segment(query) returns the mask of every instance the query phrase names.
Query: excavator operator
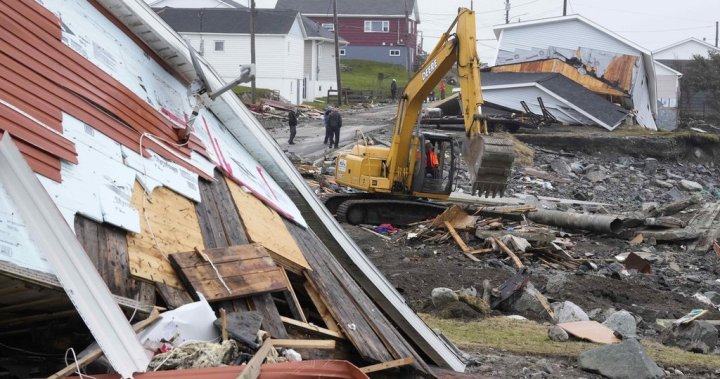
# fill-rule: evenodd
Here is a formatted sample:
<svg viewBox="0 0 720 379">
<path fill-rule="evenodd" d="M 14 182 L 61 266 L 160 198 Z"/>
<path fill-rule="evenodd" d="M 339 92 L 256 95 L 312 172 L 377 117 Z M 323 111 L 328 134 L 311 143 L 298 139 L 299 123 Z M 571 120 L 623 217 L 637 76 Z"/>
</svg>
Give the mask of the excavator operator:
<svg viewBox="0 0 720 379">
<path fill-rule="evenodd" d="M 425 145 L 426 161 L 426 175 L 429 174 L 432 178 L 436 179 L 438 175 L 438 171 L 439 161 L 436 153 L 434 148 L 429 140 Z"/>
</svg>

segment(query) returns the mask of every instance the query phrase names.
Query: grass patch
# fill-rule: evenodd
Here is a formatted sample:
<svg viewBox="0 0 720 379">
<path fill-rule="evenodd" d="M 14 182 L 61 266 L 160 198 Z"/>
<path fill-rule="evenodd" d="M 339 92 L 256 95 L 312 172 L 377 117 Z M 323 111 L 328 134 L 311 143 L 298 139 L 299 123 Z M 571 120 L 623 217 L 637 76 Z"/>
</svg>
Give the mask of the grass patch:
<svg viewBox="0 0 720 379">
<path fill-rule="evenodd" d="M 233 91 L 236 95 L 240 96 L 244 94 L 251 94 L 252 90 L 252 88 L 251 87 L 241 86 L 235 86 L 234 88 L 233 86 Z M 261 88 L 256 88 L 256 94 L 258 98 L 267 97 L 267 98 L 271 97 L 271 96 L 273 92 L 271 89 Z"/>
<path fill-rule="evenodd" d="M 531 321 L 517 321 L 502 317 L 497 317 L 474 321 L 466 321 L 441 319 L 425 314 L 420 314 L 421 318 L 432 328 L 440 329 L 448 338 L 462 348 L 480 350 L 487 349 L 502 350 L 520 354 L 527 354 L 545 356 L 577 357 L 582 352 L 596 348 L 601 345 L 586 342 L 571 341 L 561 342 L 551 341 L 547 336 L 547 326 Z M 649 356 L 659 363 L 670 366 L 708 368 L 715 368 L 720 367 L 720 356 L 689 353 L 677 348 L 668 347 L 656 342 L 641 340 Z"/>
<path fill-rule="evenodd" d="M 383 94 L 390 94 L 390 83 L 393 78 L 397 80 L 399 89 L 406 85 L 408 79 L 406 70 L 402 65 L 398 65 L 379 62 L 360 60 L 342 60 L 342 64 L 347 66 L 347 70 L 341 73 L 342 84 L 343 88 L 350 88 L 356 90 L 375 90 L 378 82 L 378 76 L 381 72 L 384 76 L 382 83 L 382 87 Z"/>
</svg>

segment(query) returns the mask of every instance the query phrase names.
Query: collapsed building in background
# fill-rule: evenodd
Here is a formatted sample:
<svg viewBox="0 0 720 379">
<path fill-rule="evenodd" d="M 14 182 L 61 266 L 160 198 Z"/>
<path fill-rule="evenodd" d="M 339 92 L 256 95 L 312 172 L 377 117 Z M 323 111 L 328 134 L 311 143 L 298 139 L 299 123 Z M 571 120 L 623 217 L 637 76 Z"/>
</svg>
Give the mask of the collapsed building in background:
<svg viewBox="0 0 720 379">
<path fill-rule="evenodd" d="M 651 52 L 579 15 L 567 16 L 499 25 L 494 28 L 499 43 L 496 58 L 492 70 L 496 72 L 554 72 L 559 73 L 580 84 L 588 90 L 604 97 L 608 102 L 620 104 L 631 113 L 636 124 L 652 130 L 658 129 L 655 118 L 658 112 L 655 71 Z M 541 113 L 541 107 L 535 98 L 526 99 L 528 107 L 535 113 Z"/>
<path fill-rule="evenodd" d="M 424 324 L 329 214 L 274 141 L 232 92 L 214 94 L 225 82 L 201 57 L 199 66 L 194 65 L 184 41 L 141 0 L 25 0 L 12 5 L 0 4 L 0 73 L 0 129 L 3 133 L 0 190 L 0 312 L 0 366 L 19 375 L 45 375 L 65 365 L 61 355 L 69 346 L 78 351 L 96 339 L 114 367 L 129 363 L 117 357 L 137 355 L 124 330 L 130 330 L 124 316 L 120 323 L 112 313 L 116 303 L 128 319 L 141 320 L 157 305 L 169 310 L 197 300 L 201 291 L 213 307 L 234 311 L 254 310 L 262 315 L 262 328 L 276 338 L 331 338 L 338 346 L 316 357 L 344 359 L 360 364 L 413 358 L 412 372 L 432 375 L 431 365 L 462 371 L 465 367 L 452 348 Z M 182 265 L 178 253 L 189 259 L 201 259 L 196 264 Z M 104 329 L 117 331 L 116 338 L 97 335 Z M 86 312 L 94 304 L 104 312 Z M 6 173 L 18 173 L 15 181 Z"/>
</svg>

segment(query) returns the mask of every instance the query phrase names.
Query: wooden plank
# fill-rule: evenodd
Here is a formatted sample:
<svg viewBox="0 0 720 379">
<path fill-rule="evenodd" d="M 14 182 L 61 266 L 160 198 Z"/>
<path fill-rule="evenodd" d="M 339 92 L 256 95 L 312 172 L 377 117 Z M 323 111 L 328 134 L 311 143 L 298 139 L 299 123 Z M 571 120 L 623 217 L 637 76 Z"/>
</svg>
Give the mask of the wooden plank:
<svg viewBox="0 0 720 379">
<path fill-rule="evenodd" d="M 172 309 L 176 308 L 189 303 L 193 302 L 193 299 L 184 289 L 172 287 L 163 283 L 156 283 L 155 286 L 158 293 L 168 307 Z"/>
<path fill-rule="evenodd" d="M 340 332 L 340 330 L 337 326 L 337 322 L 330 313 L 328 309 L 323 301 L 320 297 L 311 281 L 310 281 L 308 277 L 308 281 L 304 285 L 305 289 L 312 301 L 318 311 L 319 314 L 325 323 L 327 328 L 335 332 Z"/>
<path fill-rule="evenodd" d="M 306 323 L 307 323 L 307 319 L 301 306 L 294 290 L 291 282 L 284 268 L 280 268 L 288 286 L 286 291 L 284 291 L 284 295 L 287 301 L 289 307 L 293 316 L 297 318 Z"/>
<path fill-rule="evenodd" d="M 235 379 L 256 379 L 259 377 L 261 370 L 261 365 L 268 355 L 273 348 L 272 340 L 269 338 L 265 340 L 260 348 L 245 366 L 242 372 Z"/>
<path fill-rule="evenodd" d="M 461 249 L 464 255 L 473 261 L 481 261 L 470 253 L 474 250 L 472 250 L 468 247 L 456 231 L 452 224 L 448 221 L 444 221 L 445 226 Z"/>
<path fill-rule="evenodd" d="M 720 211 L 720 204 L 716 203 L 712 203 L 708 204 L 705 204 L 699 213 L 690 222 L 688 226 L 693 227 L 702 232 L 699 238 L 689 243 L 687 252 L 698 254 L 703 254 L 710 250 L 714 241 L 717 239 L 720 234 L 720 229 L 717 225 L 717 218 Z"/>
<path fill-rule="evenodd" d="M 518 258 L 516 254 L 509 249 L 500 239 L 493 237 L 491 237 L 492 239 L 500 248 L 502 250 L 512 259 L 514 263 L 517 268 L 521 268 L 524 267 L 522 261 Z"/>
<path fill-rule="evenodd" d="M 377 364 L 360 368 L 360 371 L 366 374 L 370 373 L 384 370 L 392 368 L 400 367 L 412 364 L 416 361 L 414 357 L 407 357 L 392 361 L 384 362 Z"/>
<path fill-rule="evenodd" d="M 228 340 L 227 318 L 227 316 L 226 312 L 224 308 L 220 308 L 219 313 L 220 313 L 221 327 L 221 334 L 222 340 L 223 342 Z"/>
<path fill-rule="evenodd" d="M 335 349 L 336 345 L 336 340 L 319 340 L 297 339 L 271 339 L 274 346 L 289 348 L 294 349 L 326 349 L 330 350 Z"/>
<path fill-rule="evenodd" d="M 287 338 L 288 336 L 287 332 L 283 324 L 277 309 L 270 294 L 263 294 L 261 295 L 256 295 L 251 298 L 254 309 L 262 313 L 263 317 L 262 328 L 274 337 L 283 338 Z"/>
<path fill-rule="evenodd" d="M 182 287 L 167 258 L 168 254 L 180 251 L 190 251 L 197 247 L 204 246 L 203 239 L 194 203 L 164 187 L 156 188 L 149 197 L 137 181 L 134 187 L 131 205 L 140 213 L 141 234 L 128 233 L 127 240 L 131 275 L 138 278 L 166 284 L 175 287 Z"/>
<path fill-rule="evenodd" d="M 104 354 L 102 350 L 98 347 L 97 347 L 81 358 L 52 375 L 47 378 L 50 379 L 58 379 L 66 377 L 71 374 L 75 373 L 78 368 L 82 368 L 93 362 Z M 147 318 L 133 325 L 133 329 L 137 334 L 151 325 L 161 317 L 157 309 L 155 307 Z"/>
<path fill-rule="evenodd" d="M 289 287 L 289 283 L 282 269 L 276 265 L 262 246 L 256 245 L 242 245 L 205 250 L 200 253 L 194 251 L 170 254 L 169 259 L 181 280 L 192 293 L 201 292 L 209 302 L 235 299 L 254 294 L 283 291 Z"/>
<path fill-rule="evenodd" d="M 213 228 L 200 228 L 204 240 L 210 241 L 208 247 L 227 247 L 233 245 L 241 245 L 249 243 L 244 227 L 223 176 L 216 171 L 214 184 L 200 180 L 200 186 L 201 198 L 206 201 L 203 207 L 204 214 L 201 218 L 212 220 Z M 248 299 L 238 299 L 230 301 L 221 301 L 219 305 L 237 311 L 255 309 L 262 313 L 265 320 L 263 326 L 265 330 L 276 336 L 287 336 L 287 332 L 281 322 L 279 313 L 270 296 L 266 294 L 253 296 Z"/>
<path fill-rule="evenodd" d="M 288 231 L 281 216 L 272 209 L 253 196 L 244 192 L 241 187 L 231 181 L 225 180 L 229 189 L 248 236 L 252 242 L 259 243 L 269 250 L 274 260 L 294 272 L 299 273 L 310 267 L 302 252 Z"/>
<path fill-rule="evenodd" d="M 295 320 L 287 317 L 281 316 L 281 320 L 285 323 L 302 329 L 305 331 L 318 333 L 321 334 L 340 339 L 345 339 L 345 337 L 339 332 L 324 328 L 319 327 L 308 323 Z"/>
</svg>

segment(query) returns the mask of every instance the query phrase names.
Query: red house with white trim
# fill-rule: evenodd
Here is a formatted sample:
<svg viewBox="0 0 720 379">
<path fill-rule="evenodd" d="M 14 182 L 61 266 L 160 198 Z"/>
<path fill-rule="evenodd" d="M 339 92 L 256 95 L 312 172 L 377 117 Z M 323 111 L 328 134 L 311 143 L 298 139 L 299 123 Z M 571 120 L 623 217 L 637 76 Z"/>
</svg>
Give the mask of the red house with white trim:
<svg viewBox="0 0 720 379">
<path fill-rule="evenodd" d="M 340 49 L 340 57 L 346 59 L 359 59 L 398 64 L 411 69 L 416 62 L 419 49 L 417 41 L 417 24 L 420 23 L 417 0 L 399 0 L 395 1 L 379 0 L 337 0 L 338 33 L 350 44 Z M 278 0 L 275 9 L 292 9 L 300 12 L 328 29 L 333 31 L 333 11 L 331 3 L 325 0 Z"/>
</svg>

